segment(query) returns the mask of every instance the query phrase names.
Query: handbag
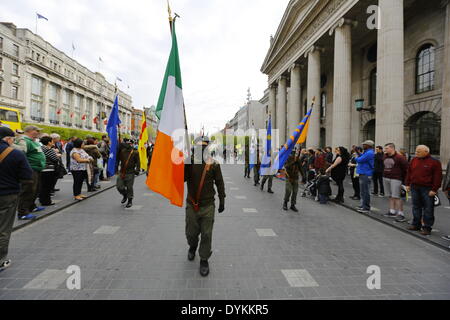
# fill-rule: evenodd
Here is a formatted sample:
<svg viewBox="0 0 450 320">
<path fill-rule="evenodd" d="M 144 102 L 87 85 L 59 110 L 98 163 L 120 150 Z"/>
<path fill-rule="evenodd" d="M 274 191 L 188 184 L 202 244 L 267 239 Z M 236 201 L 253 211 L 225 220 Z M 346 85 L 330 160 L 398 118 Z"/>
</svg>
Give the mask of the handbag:
<svg viewBox="0 0 450 320">
<path fill-rule="evenodd" d="M 61 161 L 61 159 L 56 166 L 55 169 L 56 176 L 58 179 L 62 179 L 68 173 Z"/>
</svg>

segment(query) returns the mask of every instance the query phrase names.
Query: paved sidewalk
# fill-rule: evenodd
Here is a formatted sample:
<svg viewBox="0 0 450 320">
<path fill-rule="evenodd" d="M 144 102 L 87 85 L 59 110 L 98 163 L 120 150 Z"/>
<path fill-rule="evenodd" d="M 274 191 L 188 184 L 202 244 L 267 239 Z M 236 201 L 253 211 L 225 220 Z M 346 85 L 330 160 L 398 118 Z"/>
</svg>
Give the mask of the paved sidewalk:
<svg viewBox="0 0 450 320">
<path fill-rule="evenodd" d="M 210 260 L 211 270 L 209 277 L 203 279 L 198 272 L 199 262 L 198 257 L 192 262 L 187 261 L 187 246 L 185 236 L 185 209 L 169 205 L 168 201 L 148 190 L 144 183 L 145 176 L 137 177 L 135 184 L 135 205 L 130 211 L 120 204 L 121 198 L 114 189 L 104 192 L 13 233 L 10 249 L 11 267 L 0 273 L 0 300 L 13 299 L 219 299 L 232 300 L 277 299 L 450 299 L 450 253 L 421 240 L 337 205 L 322 206 L 310 199 L 299 198 L 300 213 L 286 212 L 281 209 L 284 186 L 280 181 L 274 181 L 275 194 L 271 195 L 254 187 L 252 181 L 244 178 L 242 166 L 223 166 L 227 196 L 225 213 L 216 215 L 213 240 L 213 254 Z M 79 266 L 81 271 L 81 290 L 68 290 L 66 269 L 72 265 Z M 381 290 L 369 290 L 366 285 L 368 277 L 367 268 L 373 264 L 381 268 Z"/>
</svg>

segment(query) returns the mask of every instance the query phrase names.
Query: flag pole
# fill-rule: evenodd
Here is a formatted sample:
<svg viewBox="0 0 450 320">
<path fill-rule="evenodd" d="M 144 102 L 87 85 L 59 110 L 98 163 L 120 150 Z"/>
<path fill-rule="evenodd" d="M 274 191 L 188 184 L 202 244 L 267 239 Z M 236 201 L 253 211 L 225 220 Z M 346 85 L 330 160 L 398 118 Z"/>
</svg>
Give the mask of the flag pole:
<svg viewBox="0 0 450 320">
<path fill-rule="evenodd" d="M 37 31 L 38 21 L 38 17 L 36 12 L 36 23 L 35 32 L 37 36 Z"/>
</svg>

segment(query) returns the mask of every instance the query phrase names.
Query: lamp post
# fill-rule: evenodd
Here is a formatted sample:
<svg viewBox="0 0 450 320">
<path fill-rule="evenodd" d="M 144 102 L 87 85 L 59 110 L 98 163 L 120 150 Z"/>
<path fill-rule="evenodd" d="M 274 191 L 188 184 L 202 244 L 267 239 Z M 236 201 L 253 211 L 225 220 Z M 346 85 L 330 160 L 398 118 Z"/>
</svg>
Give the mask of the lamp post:
<svg viewBox="0 0 450 320">
<path fill-rule="evenodd" d="M 376 109 L 374 108 L 376 107 L 372 106 L 368 108 L 364 108 L 364 104 L 365 100 L 363 99 L 357 99 L 359 100 L 355 100 L 355 106 L 357 111 L 360 112 L 364 111 L 368 111 L 373 114 L 374 114 Z"/>
</svg>

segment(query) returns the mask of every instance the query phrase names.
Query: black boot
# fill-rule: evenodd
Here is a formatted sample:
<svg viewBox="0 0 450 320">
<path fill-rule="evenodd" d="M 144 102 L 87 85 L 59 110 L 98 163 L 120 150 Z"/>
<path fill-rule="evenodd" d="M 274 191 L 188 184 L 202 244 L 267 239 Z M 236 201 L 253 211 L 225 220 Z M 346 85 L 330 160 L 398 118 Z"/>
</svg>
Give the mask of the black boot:
<svg viewBox="0 0 450 320">
<path fill-rule="evenodd" d="M 260 189 L 260 190 L 264 190 L 264 184 L 261 184 Z"/>
<path fill-rule="evenodd" d="M 274 192 L 270 189 L 268 189 L 268 193 L 273 194 Z"/>
<path fill-rule="evenodd" d="M 195 258 L 195 256 L 196 248 L 189 248 L 188 253 L 188 259 L 189 261 L 193 261 Z"/>
<path fill-rule="evenodd" d="M 133 204 L 132 205 L 132 200 L 134 199 L 131 198 L 129 199 L 128 200 L 128 204 L 127 202 L 126 208 L 131 208 Z"/>
<path fill-rule="evenodd" d="M 288 210 L 288 208 L 287 204 L 288 206 L 287 202 L 284 202 L 283 205 L 283 210 L 286 211 Z"/>
<path fill-rule="evenodd" d="M 209 264 L 207 260 L 201 260 L 200 263 L 200 272 L 201 276 L 206 277 L 209 273 Z"/>
<path fill-rule="evenodd" d="M 295 205 L 291 205 L 290 209 L 295 212 L 299 212 L 297 208 L 296 209 Z"/>
<path fill-rule="evenodd" d="M 124 195 L 122 200 L 121 203 L 121 204 L 125 204 L 123 203 L 127 202 L 128 199 L 126 195 Z"/>
</svg>

